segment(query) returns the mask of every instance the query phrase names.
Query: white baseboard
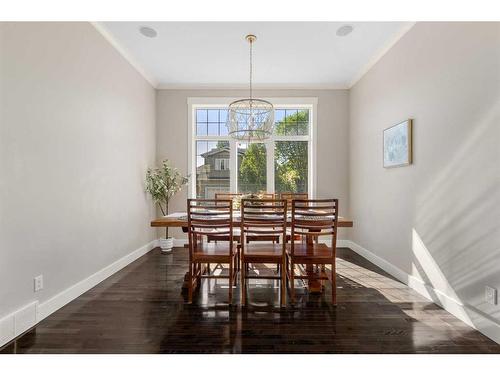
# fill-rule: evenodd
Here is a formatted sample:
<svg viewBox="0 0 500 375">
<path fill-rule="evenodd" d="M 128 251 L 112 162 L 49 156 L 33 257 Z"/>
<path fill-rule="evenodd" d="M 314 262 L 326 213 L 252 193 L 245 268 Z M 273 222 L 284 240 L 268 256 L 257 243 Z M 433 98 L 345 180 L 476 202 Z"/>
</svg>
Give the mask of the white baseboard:
<svg viewBox="0 0 500 375">
<path fill-rule="evenodd" d="M 430 285 L 398 268 L 382 258 L 352 241 L 346 241 L 346 246 L 376 265 L 402 282 L 430 301 L 435 303 L 468 325 L 477 330 L 496 342 L 500 344 L 500 325 L 496 322 L 473 307 L 456 300 Z"/>
<path fill-rule="evenodd" d="M 341 248 L 349 248 L 350 244 L 350 241 L 348 240 L 337 239 L 337 245 L 336 243 L 337 248 L 343 247 Z"/>
<path fill-rule="evenodd" d="M 409 278 L 408 274 L 384 259 L 376 255 L 368 250 L 364 248 L 352 241 L 345 241 L 348 243 L 346 247 L 348 247 L 358 254 L 373 263 L 399 280 L 405 284 L 408 285 Z"/>
<path fill-rule="evenodd" d="M 179 238 L 181 239 L 174 238 L 174 247 L 183 247 L 188 244 L 188 239 L 186 238 Z"/>
<path fill-rule="evenodd" d="M 37 318 L 38 322 L 45 318 L 71 301 L 123 268 L 148 252 L 158 245 L 158 240 L 154 240 L 149 243 L 136 250 L 98 271 L 92 275 L 56 295 L 47 301 L 40 304 L 38 309 Z"/>
<path fill-rule="evenodd" d="M 36 324 L 36 320 L 38 301 L 33 301 L 14 312 L 0 319 L 0 347 L 1 347 L 16 337 L 20 335 L 32 327 Z"/>
<path fill-rule="evenodd" d="M 15 335 L 15 313 L 12 313 L 0 319 L 0 347 L 1 347 L 11 340 Z"/>
<path fill-rule="evenodd" d="M 0 347 L 4 345 L 35 325 L 42 320 L 79 296 L 148 252 L 158 246 L 158 240 L 154 240 L 149 243 L 123 257 L 93 274 L 85 279 L 75 284 L 46 301 L 40 304 L 35 301 L 12 313 L 0 319 Z"/>
</svg>

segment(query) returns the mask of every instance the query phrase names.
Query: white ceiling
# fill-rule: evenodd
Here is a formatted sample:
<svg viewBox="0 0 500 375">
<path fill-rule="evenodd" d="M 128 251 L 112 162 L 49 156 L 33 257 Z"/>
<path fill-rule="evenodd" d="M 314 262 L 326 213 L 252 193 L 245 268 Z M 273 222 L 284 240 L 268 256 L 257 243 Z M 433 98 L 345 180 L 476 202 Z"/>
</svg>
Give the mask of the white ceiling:
<svg viewBox="0 0 500 375">
<path fill-rule="evenodd" d="M 257 35 L 257 41 L 254 45 L 254 82 L 256 87 L 313 87 L 348 88 L 413 25 L 403 22 L 198 22 L 107 22 L 96 25 L 156 87 L 164 88 L 195 87 L 247 87 L 249 76 L 249 47 L 243 36 L 251 33 Z M 157 38 L 146 38 L 138 32 L 141 26 L 153 27 L 158 33 Z M 352 33 L 344 37 L 335 36 L 337 29 L 346 23 L 355 27 Z"/>
</svg>

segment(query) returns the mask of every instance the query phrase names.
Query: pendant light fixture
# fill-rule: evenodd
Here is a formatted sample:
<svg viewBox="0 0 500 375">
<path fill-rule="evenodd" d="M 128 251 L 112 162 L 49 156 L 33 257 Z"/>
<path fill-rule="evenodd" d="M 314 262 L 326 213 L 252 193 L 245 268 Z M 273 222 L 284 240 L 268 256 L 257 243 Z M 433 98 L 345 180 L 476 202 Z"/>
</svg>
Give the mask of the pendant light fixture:
<svg viewBox="0 0 500 375">
<path fill-rule="evenodd" d="M 262 141 L 269 138 L 272 133 L 272 129 L 274 121 L 274 109 L 272 104 L 266 100 L 253 98 L 252 82 L 253 58 L 253 44 L 257 39 L 255 35 L 247 35 L 246 38 L 250 45 L 250 68 L 249 91 L 249 98 L 234 101 L 229 106 L 227 124 L 230 136 L 238 140 L 249 142 Z"/>
</svg>

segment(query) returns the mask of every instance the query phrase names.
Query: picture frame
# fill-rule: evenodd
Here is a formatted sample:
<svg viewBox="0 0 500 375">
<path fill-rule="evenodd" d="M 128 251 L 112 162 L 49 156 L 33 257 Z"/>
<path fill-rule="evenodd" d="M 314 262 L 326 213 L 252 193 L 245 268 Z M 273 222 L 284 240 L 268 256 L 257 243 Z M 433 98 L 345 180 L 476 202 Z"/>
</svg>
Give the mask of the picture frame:
<svg viewBox="0 0 500 375">
<path fill-rule="evenodd" d="M 392 168 L 412 165 L 412 151 L 413 147 L 412 142 L 413 123 L 412 119 L 408 119 L 383 130 L 383 168 Z"/>
</svg>

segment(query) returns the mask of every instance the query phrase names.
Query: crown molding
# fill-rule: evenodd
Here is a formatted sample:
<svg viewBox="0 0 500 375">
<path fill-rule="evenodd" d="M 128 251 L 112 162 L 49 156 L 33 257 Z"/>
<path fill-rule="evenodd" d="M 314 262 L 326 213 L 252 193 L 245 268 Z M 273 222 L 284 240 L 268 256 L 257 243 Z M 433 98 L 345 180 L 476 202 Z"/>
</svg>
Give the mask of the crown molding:
<svg viewBox="0 0 500 375">
<path fill-rule="evenodd" d="M 290 84 L 277 83 L 273 84 L 252 84 L 254 90 L 345 90 L 349 88 L 347 85 L 325 84 Z M 226 84 L 222 83 L 218 84 L 176 84 L 160 83 L 155 87 L 159 90 L 248 90 L 248 84 Z"/>
<path fill-rule="evenodd" d="M 120 44 L 101 22 L 90 22 L 99 33 L 113 46 L 132 67 L 149 83 L 150 83 L 153 88 L 156 88 L 158 83 L 138 62 L 127 49 Z"/>
<path fill-rule="evenodd" d="M 403 27 L 397 34 L 386 43 L 384 47 L 379 50 L 370 60 L 358 73 L 348 86 L 348 89 L 351 89 L 357 82 L 361 80 L 366 73 L 389 51 L 417 22 L 408 22 L 408 24 Z"/>
<path fill-rule="evenodd" d="M 199 83 L 188 84 L 178 83 L 158 83 L 141 65 L 132 55 L 127 49 L 120 44 L 101 22 L 90 22 L 95 28 L 155 89 L 162 90 L 244 90 L 249 88 L 247 83 L 236 84 L 234 83 L 215 83 L 211 84 Z M 334 84 L 330 83 L 320 84 L 300 83 L 292 84 L 282 83 L 254 84 L 253 88 L 257 90 L 349 90 L 387 53 L 417 22 L 408 22 L 398 33 L 381 48 L 359 72 L 349 84 Z"/>
</svg>

